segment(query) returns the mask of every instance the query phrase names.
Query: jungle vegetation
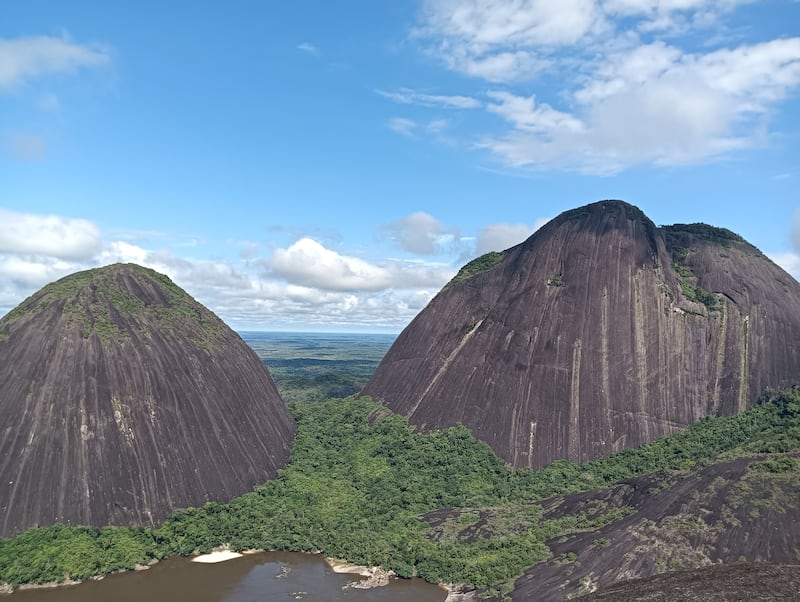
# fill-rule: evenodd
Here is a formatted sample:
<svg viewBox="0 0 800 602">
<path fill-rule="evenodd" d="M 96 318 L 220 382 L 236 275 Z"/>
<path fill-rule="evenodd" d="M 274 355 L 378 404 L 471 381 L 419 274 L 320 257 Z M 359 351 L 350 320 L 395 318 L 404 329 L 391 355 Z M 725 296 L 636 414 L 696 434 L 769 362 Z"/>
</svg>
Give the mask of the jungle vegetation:
<svg viewBox="0 0 800 602">
<path fill-rule="evenodd" d="M 686 430 L 644 446 L 580 465 L 564 460 L 535 471 L 511 469 L 462 425 L 429 434 L 417 434 L 402 416 L 395 415 L 368 398 L 353 397 L 319 403 L 295 403 L 290 406 L 298 427 L 289 465 L 275 478 L 227 504 L 210 502 L 201 507 L 178 510 L 159 528 L 52 526 L 36 528 L 0 542 L 0 582 L 14 586 L 85 578 L 167 557 L 209 551 L 223 543 L 235 550 L 252 549 L 314 551 L 364 565 L 381 565 L 406 578 L 415 574 L 431 582 L 463 583 L 496 594 L 509 590 L 514 579 L 526 568 L 551 556 L 546 540 L 580 530 L 592 530 L 625 516 L 625 507 L 590 519 L 581 514 L 543 521 L 538 501 L 557 495 L 600 488 L 634 476 L 661 470 L 682 471 L 737 455 L 769 454 L 756 470 L 779 472 L 798 469 L 794 459 L 782 460 L 780 453 L 800 448 L 800 388 L 764 396 L 757 406 L 737 416 L 705 418 Z M 497 518 L 490 537 L 466 541 L 445 534 L 435 537 L 422 515 L 436 509 L 462 509 L 458 519 L 463 525 L 488 507 Z"/>
</svg>

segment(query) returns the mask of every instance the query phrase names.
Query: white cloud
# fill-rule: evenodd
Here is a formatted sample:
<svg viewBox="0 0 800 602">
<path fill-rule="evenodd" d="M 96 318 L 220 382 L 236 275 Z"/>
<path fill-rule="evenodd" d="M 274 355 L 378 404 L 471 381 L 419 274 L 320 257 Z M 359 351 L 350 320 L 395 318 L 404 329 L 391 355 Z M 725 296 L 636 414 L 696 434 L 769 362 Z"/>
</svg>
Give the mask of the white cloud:
<svg viewBox="0 0 800 602">
<path fill-rule="evenodd" d="M 446 119 L 439 118 L 424 122 L 419 122 L 406 118 L 396 117 L 389 120 L 388 125 L 389 129 L 397 133 L 410 138 L 414 138 L 418 136 L 426 137 L 424 136 L 432 137 L 441 142 L 449 142 L 449 140 L 441 135 L 450 127 L 450 122 Z"/>
<path fill-rule="evenodd" d="M 384 225 L 380 228 L 385 235 L 401 248 L 412 253 L 423 255 L 432 255 L 440 252 L 448 245 L 457 240 L 459 233 L 457 228 L 442 225 L 437 219 L 425 212 L 416 212 L 395 221 Z"/>
<path fill-rule="evenodd" d="M 721 15 L 734 9 L 737 5 L 750 3 L 757 0 L 604 0 L 602 9 L 611 16 L 633 17 L 640 19 L 638 27 L 642 32 L 682 32 L 689 28 L 707 27 L 716 23 Z"/>
<path fill-rule="evenodd" d="M 430 121 L 425 125 L 425 129 L 432 134 L 440 134 L 446 130 L 447 130 L 451 123 L 446 119 L 435 119 Z"/>
<path fill-rule="evenodd" d="M 100 264 L 123 263 L 134 263 L 142 265 L 148 264 L 149 251 L 139 246 L 123 241 L 116 241 L 111 243 L 100 253 L 99 260 Z"/>
<path fill-rule="evenodd" d="M 769 258 L 793 276 L 796 280 L 800 281 L 800 255 L 796 252 L 786 252 L 784 253 L 778 253 L 770 254 Z"/>
<path fill-rule="evenodd" d="M 308 238 L 302 238 L 286 249 L 277 249 L 268 263 L 270 274 L 283 278 L 292 284 L 335 291 L 378 290 L 387 288 L 391 281 L 390 273 L 384 268 L 373 265 L 356 257 L 346 256 L 326 248 L 315 240 Z"/>
<path fill-rule="evenodd" d="M 497 114 L 513 125 L 515 129 L 534 133 L 547 134 L 558 131 L 575 132 L 582 132 L 585 128 L 584 124 L 578 119 L 569 114 L 558 111 L 546 104 L 536 104 L 535 96 L 527 97 L 519 97 L 507 92 L 491 91 L 486 94 L 497 102 L 488 105 L 486 110 Z"/>
<path fill-rule="evenodd" d="M 760 144 L 766 116 L 774 103 L 786 97 L 800 82 L 800 38 L 790 38 L 701 55 L 683 54 L 677 49 L 659 42 L 612 56 L 573 94 L 577 111 L 566 113 L 536 102 L 534 97 L 522 97 L 506 92 L 489 92 L 490 97 L 499 102 L 488 105 L 488 109 L 504 118 L 513 128 L 505 136 L 486 139 L 482 145 L 498 154 L 510 165 L 560 167 L 595 173 L 612 173 L 632 165 L 648 163 L 670 165 L 708 160 L 731 151 Z"/>
<path fill-rule="evenodd" d="M 309 54 L 316 56 L 320 54 L 318 47 L 311 43 L 307 42 L 303 42 L 297 46 L 298 49 Z"/>
<path fill-rule="evenodd" d="M 509 166 L 575 170 L 586 173 L 611 174 L 636 165 L 676 165 L 711 161 L 738 150 L 768 145 L 770 123 L 781 102 L 795 94 L 800 83 L 800 36 L 769 39 L 714 49 L 725 36 L 702 34 L 708 45 L 698 45 L 700 36 L 673 37 L 680 43 L 670 44 L 664 41 L 667 34 L 698 33 L 704 29 L 724 30 L 725 17 L 739 6 L 756 0 L 570 0 L 564 3 L 541 0 L 427 0 L 411 36 L 448 69 L 491 82 L 505 82 L 504 89 L 489 89 L 483 108 L 505 120 L 505 126 L 492 126 L 470 141 L 471 147 L 486 149 Z M 395 124 L 408 136 L 419 129 L 419 122 Z"/>
<path fill-rule="evenodd" d="M 396 91 L 390 92 L 376 89 L 376 93 L 399 103 L 431 107 L 437 107 L 455 109 L 471 109 L 481 107 L 481 102 L 474 98 L 466 96 L 456 95 L 433 95 L 419 92 L 406 88 L 402 88 Z"/>
<path fill-rule="evenodd" d="M 777 253 L 773 253 L 769 254 L 770 259 L 792 275 L 796 280 L 800 281 L 800 208 L 795 212 L 790 234 L 793 250 Z"/>
<path fill-rule="evenodd" d="M 10 255 L 0 255 L 0 278 L 4 278 L 24 287 L 38 287 L 45 283 L 58 278 L 72 271 L 72 264 L 53 258 L 39 258 L 21 257 Z"/>
<path fill-rule="evenodd" d="M 487 51 L 498 46 L 516 45 L 529 47 L 575 43 L 588 34 L 601 16 L 595 0 L 563 0 L 556 2 L 545 0 L 430 0 L 424 3 L 422 33 L 436 32 L 452 43 L 468 45 L 474 52 Z"/>
<path fill-rule="evenodd" d="M 476 255 L 479 256 L 492 251 L 499 252 L 523 242 L 528 238 L 543 225 L 549 221 L 549 218 L 540 218 L 535 221 L 533 225 L 500 223 L 488 225 L 479 231 L 476 241 Z"/>
<path fill-rule="evenodd" d="M 108 50 L 99 47 L 72 43 L 68 39 L 46 36 L 34 36 L 12 39 L 0 39 L 0 89 L 13 87 L 34 78 L 55 73 L 72 73 L 82 68 L 103 66 L 110 63 L 110 56 Z"/>
<path fill-rule="evenodd" d="M 84 260 L 95 255 L 101 248 L 100 232 L 94 224 L 84 219 L 67 218 L 53 215 L 40 215 L 21 213 L 0 209 L 0 253 L 40 255 L 63 259 Z"/>
<path fill-rule="evenodd" d="M 176 255 L 171 248 L 180 247 L 182 254 L 186 248 L 174 242 L 156 250 L 118 238 L 121 231 L 115 232 L 116 240 L 103 241 L 96 226 L 89 221 L 56 216 L 29 215 L 0 210 L 0 315 L 46 284 L 71 273 L 114 263 L 136 263 L 165 274 L 234 328 L 278 328 L 395 331 L 401 330 L 457 271 L 447 264 L 416 260 L 386 259 L 376 263 L 336 252 L 309 238 L 303 238 L 286 248 L 278 248 L 269 259 L 251 255 L 230 260 L 208 260 Z M 132 238 L 163 243 L 169 239 L 165 233 L 156 232 Z M 235 241 L 230 243 L 232 251 L 238 250 L 241 245 Z"/>
<path fill-rule="evenodd" d="M 401 290 L 399 289 L 412 290 L 422 288 L 428 290 L 439 290 L 457 271 L 446 264 L 394 259 L 386 260 L 384 265 L 391 275 L 391 289 Z"/>
<path fill-rule="evenodd" d="M 509 81 L 519 78 L 529 79 L 547 64 L 546 56 L 556 47 L 578 42 L 585 37 L 604 30 L 605 26 L 597 4 L 594 0 L 561 0 L 557 2 L 545 0 L 429 0 L 423 6 L 420 25 L 415 32 L 416 36 L 432 43 L 433 51 L 450 69 L 492 81 Z"/>
<path fill-rule="evenodd" d="M 418 125 L 415 121 L 406 118 L 394 117 L 389 120 L 388 124 L 388 128 L 402 135 L 411 136 Z"/>
<path fill-rule="evenodd" d="M 457 70 L 462 71 L 468 75 L 484 79 L 488 81 L 497 83 L 511 81 L 518 78 L 531 79 L 548 66 L 549 62 L 538 57 L 533 53 L 521 51 L 505 52 L 478 58 L 471 58 L 462 62 L 456 61 L 449 61 L 450 65 Z"/>
</svg>

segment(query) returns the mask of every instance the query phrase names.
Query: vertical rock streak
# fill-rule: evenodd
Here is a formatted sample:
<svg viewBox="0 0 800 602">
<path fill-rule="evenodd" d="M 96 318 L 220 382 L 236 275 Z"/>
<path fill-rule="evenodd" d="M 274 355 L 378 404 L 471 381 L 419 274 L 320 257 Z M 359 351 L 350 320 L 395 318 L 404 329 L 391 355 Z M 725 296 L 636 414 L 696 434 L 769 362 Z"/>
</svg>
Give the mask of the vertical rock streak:
<svg viewBox="0 0 800 602">
<path fill-rule="evenodd" d="M 542 466 L 562 457 L 581 462 L 626 447 L 633 447 L 686 426 L 707 414 L 731 414 L 750 406 L 763 387 L 782 387 L 800 381 L 800 285 L 753 247 L 729 231 L 696 224 L 657 227 L 638 209 L 620 201 L 604 201 L 561 214 L 521 244 L 504 252 L 502 261 L 444 289 L 398 338 L 364 391 L 428 430 L 463 422 L 505 459 L 517 466 Z M 471 324 L 479 323 L 481 336 L 474 336 Z"/>
<path fill-rule="evenodd" d="M 287 461 L 294 425 L 265 366 L 239 336 L 164 276 L 134 265 L 117 265 L 75 274 L 42 289 L 0 320 L 0 474 L 0 537 L 12 535 L 32 526 L 58 522 L 97 525 L 155 525 L 178 507 L 197 506 L 212 500 L 225 501 L 274 476 Z"/>
</svg>

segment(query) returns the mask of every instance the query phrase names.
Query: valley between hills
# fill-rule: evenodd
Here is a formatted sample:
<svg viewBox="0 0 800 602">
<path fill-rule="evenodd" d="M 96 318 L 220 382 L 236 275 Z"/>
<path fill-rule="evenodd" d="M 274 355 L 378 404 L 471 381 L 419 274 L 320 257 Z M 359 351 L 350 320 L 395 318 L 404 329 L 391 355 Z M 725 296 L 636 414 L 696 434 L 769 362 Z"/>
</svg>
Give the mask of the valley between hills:
<svg viewBox="0 0 800 602">
<path fill-rule="evenodd" d="M 81 579 L 178 555 L 209 552 L 225 543 L 233 550 L 274 549 L 311 552 L 322 550 L 326 555 L 369 566 L 380 565 L 405 578 L 414 574 L 432 582 L 459 584 L 488 598 L 559 600 L 591 593 L 622 580 L 727 563 L 747 568 L 752 562 L 797 560 L 800 466 L 795 449 L 800 449 L 800 390 L 792 390 L 734 417 L 706 419 L 684 432 L 580 466 L 564 460 L 536 471 L 510 469 L 462 426 L 430 434 L 416 434 L 405 420 L 364 397 L 292 406 L 298 428 L 289 465 L 273 480 L 226 504 L 213 502 L 174 513 L 160 528 L 52 526 L 33 529 L 0 543 L 1 580 L 13 586 Z M 767 581 L 757 586 L 762 593 L 770 589 Z"/>
<path fill-rule="evenodd" d="M 519 246 L 470 263 L 399 336 L 372 375 L 388 339 L 355 358 L 310 358 L 300 351 L 276 362 L 275 370 L 212 314 L 165 277 L 135 265 L 113 266 L 76 274 L 42 289 L 0 320 L 0 475 L 5 484 L 0 494 L 5 539 L 0 540 L 0 581 L 8 592 L 23 585 L 73 581 L 217 549 L 306 551 L 451 587 L 451 599 L 531 600 L 790 599 L 800 594 L 800 285 L 738 236 L 701 224 L 657 228 L 635 206 L 606 200 L 564 214 Z"/>
</svg>

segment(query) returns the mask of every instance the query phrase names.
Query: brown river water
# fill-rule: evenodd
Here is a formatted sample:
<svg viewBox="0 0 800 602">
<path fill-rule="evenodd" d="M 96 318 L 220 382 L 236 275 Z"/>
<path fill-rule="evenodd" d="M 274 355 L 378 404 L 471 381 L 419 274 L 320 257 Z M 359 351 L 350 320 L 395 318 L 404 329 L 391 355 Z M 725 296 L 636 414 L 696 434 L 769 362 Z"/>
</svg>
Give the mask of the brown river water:
<svg viewBox="0 0 800 602">
<path fill-rule="evenodd" d="M 128 572 L 107 576 L 101 580 L 90 580 L 77 585 L 18 591 L 10 595 L 0 595 L 0 602 L 250 602 L 301 600 L 308 602 L 398 602 L 410 600 L 417 602 L 443 602 L 447 594 L 443 589 L 418 579 L 393 579 L 387 586 L 363 590 L 346 587 L 348 583 L 364 579 L 358 575 L 335 573 L 325 562 L 321 555 L 275 552 L 262 552 L 215 564 L 196 564 L 185 558 L 172 558 L 159 563 L 144 571 Z"/>
</svg>

